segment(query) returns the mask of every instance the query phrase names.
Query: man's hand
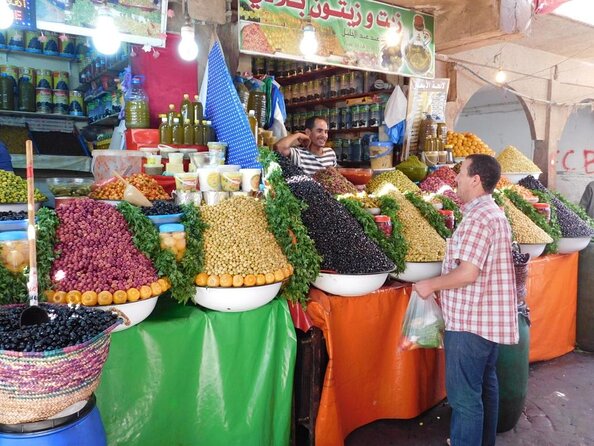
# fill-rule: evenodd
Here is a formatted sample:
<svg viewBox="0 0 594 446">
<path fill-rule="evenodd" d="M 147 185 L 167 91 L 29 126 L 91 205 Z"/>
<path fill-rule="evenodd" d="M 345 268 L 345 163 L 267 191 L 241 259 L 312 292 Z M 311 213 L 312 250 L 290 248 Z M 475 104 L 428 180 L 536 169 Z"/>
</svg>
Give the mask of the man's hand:
<svg viewBox="0 0 594 446">
<path fill-rule="evenodd" d="M 301 146 L 305 148 L 309 148 L 311 141 L 309 137 L 305 134 L 301 133 L 297 133 L 295 134 L 297 137 L 297 143 Z"/>
<path fill-rule="evenodd" d="M 309 137 L 306 134 L 297 132 L 281 139 L 274 145 L 274 149 L 280 153 L 285 156 L 290 156 L 291 151 L 291 147 L 299 145 L 305 148 L 309 148 L 311 141 Z"/>
<path fill-rule="evenodd" d="M 431 279 L 426 279 L 428 280 L 422 280 L 418 282 L 413 284 L 413 291 L 416 291 L 419 296 L 424 299 L 427 299 L 431 294 L 435 292 L 435 290 L 432 285 L 431 283 Z"/>
</svg>

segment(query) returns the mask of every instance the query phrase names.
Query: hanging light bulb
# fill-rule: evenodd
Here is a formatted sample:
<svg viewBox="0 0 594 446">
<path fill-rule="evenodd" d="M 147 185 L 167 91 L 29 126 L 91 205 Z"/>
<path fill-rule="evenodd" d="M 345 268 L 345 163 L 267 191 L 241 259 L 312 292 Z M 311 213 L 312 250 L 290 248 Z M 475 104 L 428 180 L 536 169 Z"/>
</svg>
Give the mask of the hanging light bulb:
<svg viewBox="0 0 594 446">
<path fill-rule="evenodd" d="M 304 56 L 309 57 L 317 54 L 319 44 L 316 36 L 316 32 L 314 27 L 310 24 L 306 24 L 303 29 L 303 36 L 300 43 L 300 51 Z"/>
<path fill-rule="evenodd" d="M 12 9 L 8 6 L 7 0 L 0 0 L 0 29 L 6 29 L 10 27 L 14 21 L 14 13 Z"/>
<path fill-rule="evenodd" d="M 184 3 L 184 8 L 185 12 L 184 17 L 185 22 L 180 31 L 181 40 L 178 46 L 178 53 L 181 58 L 186 61 L 190 61 L 195 60 L 198 54 L 198 47 L 195 38 L 195 32 L 192 20 L 188 12 L 187 0 Z"/>
<path fill-rule="evenodd" d="M 387 47 L 395 47 L 401 44 L 402 34 L 395 25 L 392 24 L 384 34 L 384 40 Z"/>
<path fill-rule="evenodd" d="M 108 7 L 105 5 L 100 8 L 96 19 L 94 32 L 92 37 L 93 43 L 97 51 L 103 54 L 110 55 L 115 54 L 119 49 L 121 42 L 121 36 L 116 26 L 113 18 Z"/>
<path fill-rule="evenodd" d="M 505 83 L 507 76 L 506 72 L 500 69 L 496 72 L 495 79 L 496 83 L 501 84 Z"/>
</svg>

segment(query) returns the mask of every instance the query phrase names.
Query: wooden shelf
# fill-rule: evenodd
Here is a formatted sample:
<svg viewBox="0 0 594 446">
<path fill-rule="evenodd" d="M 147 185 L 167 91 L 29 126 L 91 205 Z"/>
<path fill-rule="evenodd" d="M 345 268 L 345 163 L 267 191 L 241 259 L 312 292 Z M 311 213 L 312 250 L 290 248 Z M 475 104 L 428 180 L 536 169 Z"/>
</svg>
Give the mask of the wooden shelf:
<svg viewBox="0 0 594 446">
<path fill-rule="evenodd" d="M 276 81 L 283 86 L 293 84 L 300 82 L 304 82 L 317 79 L 319 78 L 348 71 L 348 69 L 340 67 L 328 67 L 324 68 L 290 76 L 276 77 L 275 78 Z"/>
<path fill-rule="evenodd" d="M 59 60 L 67 62 L 79 62 L 76 57 L 66 57 L 62 56 L 50 55 L 42 53 L 35 53 L 22 50 L 0 49 L 0 53 L 10 54 L 14 55 L 23 56 L 29 56 L 42 58 L 55 60 Z"/>
<path fill-rule="evenodd" d="M 334 97 L 330 98 L 326 98 L 296 103 L 286 104 L 286 110 L 293 110 L 299 108 L 310 108 L 319 105 L 329 105 L 334 104 L 338 102 L 343 102 L 349 99 L 355 99 L 387 93 L 391 94 L 393 91 L 393 89 L 386 90 L 377 90 L 371 91 L 364 93 L 357 93 L 353 94 Z"/>
<path fill-rule="evenodd" d="M 2 116 L 15 117 L 35 118 L 44 119 L 66 120 L 73 121 L 87 121 L 89 117 L 83 116 L 77 116 L 58 114 L 53 114 L 33 112 L 16 111 L 8 110 L 0 110 L 0 119 Z"/>
</svg>

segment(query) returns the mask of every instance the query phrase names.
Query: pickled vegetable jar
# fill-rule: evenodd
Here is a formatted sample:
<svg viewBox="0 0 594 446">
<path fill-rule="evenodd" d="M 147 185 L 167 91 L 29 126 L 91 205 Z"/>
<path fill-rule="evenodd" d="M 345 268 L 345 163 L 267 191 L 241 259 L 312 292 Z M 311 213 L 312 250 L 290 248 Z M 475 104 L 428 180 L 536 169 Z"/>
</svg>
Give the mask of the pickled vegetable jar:
<svg viewBox="0 0 594 446">
<path fill-rule="evenodd" d="M 164 224 L 159 227 L 159 236 L 161 249 L 168 250 L 173 253 L 177 261 L 182 259 L 186 250 L 186 234 L 184 224 L 173 223 L 171 224 Z"/>
<path fill-rule="evenodd" d="M 29 245 L 26 231 L 11 231 L 0 233 L 0 259 L 5 267 L 10 271 L 14 273 L 21 273 L 29 264 Z"/>
</svg>

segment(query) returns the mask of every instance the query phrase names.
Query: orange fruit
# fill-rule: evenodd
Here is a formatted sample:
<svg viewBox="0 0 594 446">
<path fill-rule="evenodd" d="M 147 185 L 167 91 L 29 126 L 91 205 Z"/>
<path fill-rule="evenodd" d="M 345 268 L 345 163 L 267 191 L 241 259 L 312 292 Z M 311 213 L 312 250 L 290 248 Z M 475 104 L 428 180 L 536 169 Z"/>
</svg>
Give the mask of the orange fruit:
<svg viewBox="0 0 594 446">
<path fill-rule="evenodd" d="M 139 300 L 140 298 L 140 291 L 136 288 L 131 288 L 126 291 L 127 296 L 127 301 L 131 302 L 135 302 Z"/>
<path fill-rule="evenodd" d="M 233 287 L 239 287 L 243 286 L 244 280 L 243 276 L 238 274 L 233 276 Z"/>
<path fill-rule="evenodd" d="M 126 291 L 122 290 L 117 290 L 113 295 L 113 303 L 116 304 L 123 304 L 127 302 L 127 295 Z"/>
<path fill-rule="evenodd" d="M 152 295 L 152 290 L 150 286 L 145 285 L 140 287 L 140 298 L 144 300 L 150 298 Z"/>
<path fill-rule="evenodd" d="M 157 296 L 161 294 L 163 291 L 161 288 L 160 284 L 158 282 L 154 282 L 150 284 L 151 291 L 153 296 Z"/>
<path fill-rule="evenodd" d="M 233 284 L 233 276 L 229 274 L 224 274 L 220 276 L 220 286 L 223 287 L 231 287 Z"/>
<path fill-rule="evenodd" d="M 80 304 L 82 295 L 80 291 L 76 290 L 73 290 L 68 292 L 66 297 L 67 303 L 72 304 Z"/>
<path fill-rule="evenodd" d="M 66 299 L 67 293 L 64 291 L 57 291 L 53 296 L 53 302 L 56 303 L 67 303 Z"/>
<path fill-rule="evenodd" d="M 196 276 L 195 283 L 197 286 L 201 286 L 202 287 L 206 286 L 208 278 L 208 274 L 204 272 L 201 272 Z"/>
<path fill-rule="evenodd" d="M 98 301 L 98 297 L 96 292 L 94 291 L 84 291 L 86 292 L 82 293 L 81 299 L 81 303 L 86 306 L 93 306 L 97 305 Z"/>
<path fill-rule="evenodd" d="M 266 284 L 271 284 L 275 282 L 275 277 L 274 273 L 268 272 L 270 273 L 266 273 L 265 276 Z"/>
<path fill-rule="evenodd" d="M 274 272 L 275 283 L 276 282 L 278 282 L 284 280 L 285 277 L 283 271 L 280 269 L 279 269 Z"/>
<path fill-rule="evenodd" d="M 289 278 L 291 275 L 290 267 L 286 266 L 282 268 L 282 271 L 285 278 Z"/>
<path fill-rule="evenodd" d="M 252 274 L 249 274 L 245 276 L 244 282 L 244 286 L 248 287 L 253 286 L 256 284 L 256 276 Z"/>
<path fill-rule="evenodd" d="M 256 285 L 260 286 L 266 284 L 266 276 L 263 274 L 258 274 L 256 277 Z"/>
<path fill-rule="evenodd" d="M 98 304 L 101 305 L 111 305 L 113 301 L 113 297 L 111 292 L 107 291 L 101 291 L 98 295 Z"/>
<path fill-rule="evenodd" d="M 206 285 L 209 287 L 219 287 L 220 283 L 220 280 L 218 275 L 210 275 L 207 280 L 207 281 Z"/>
<path fill-rule="evenodd" d="M 157 283 L 160 285 L 163 292 L 167 291 L 169 288 L 169 287 L 166 281 L 162 278 L 161 278 L 157 280 Z"/>
<path fill-rule="evenodd" d="M 54 299 L 55 291 L 51 290 L 47 290 L 43 292 L 45 297 L 48 302 L 54 302 Z"/>
</svg>

